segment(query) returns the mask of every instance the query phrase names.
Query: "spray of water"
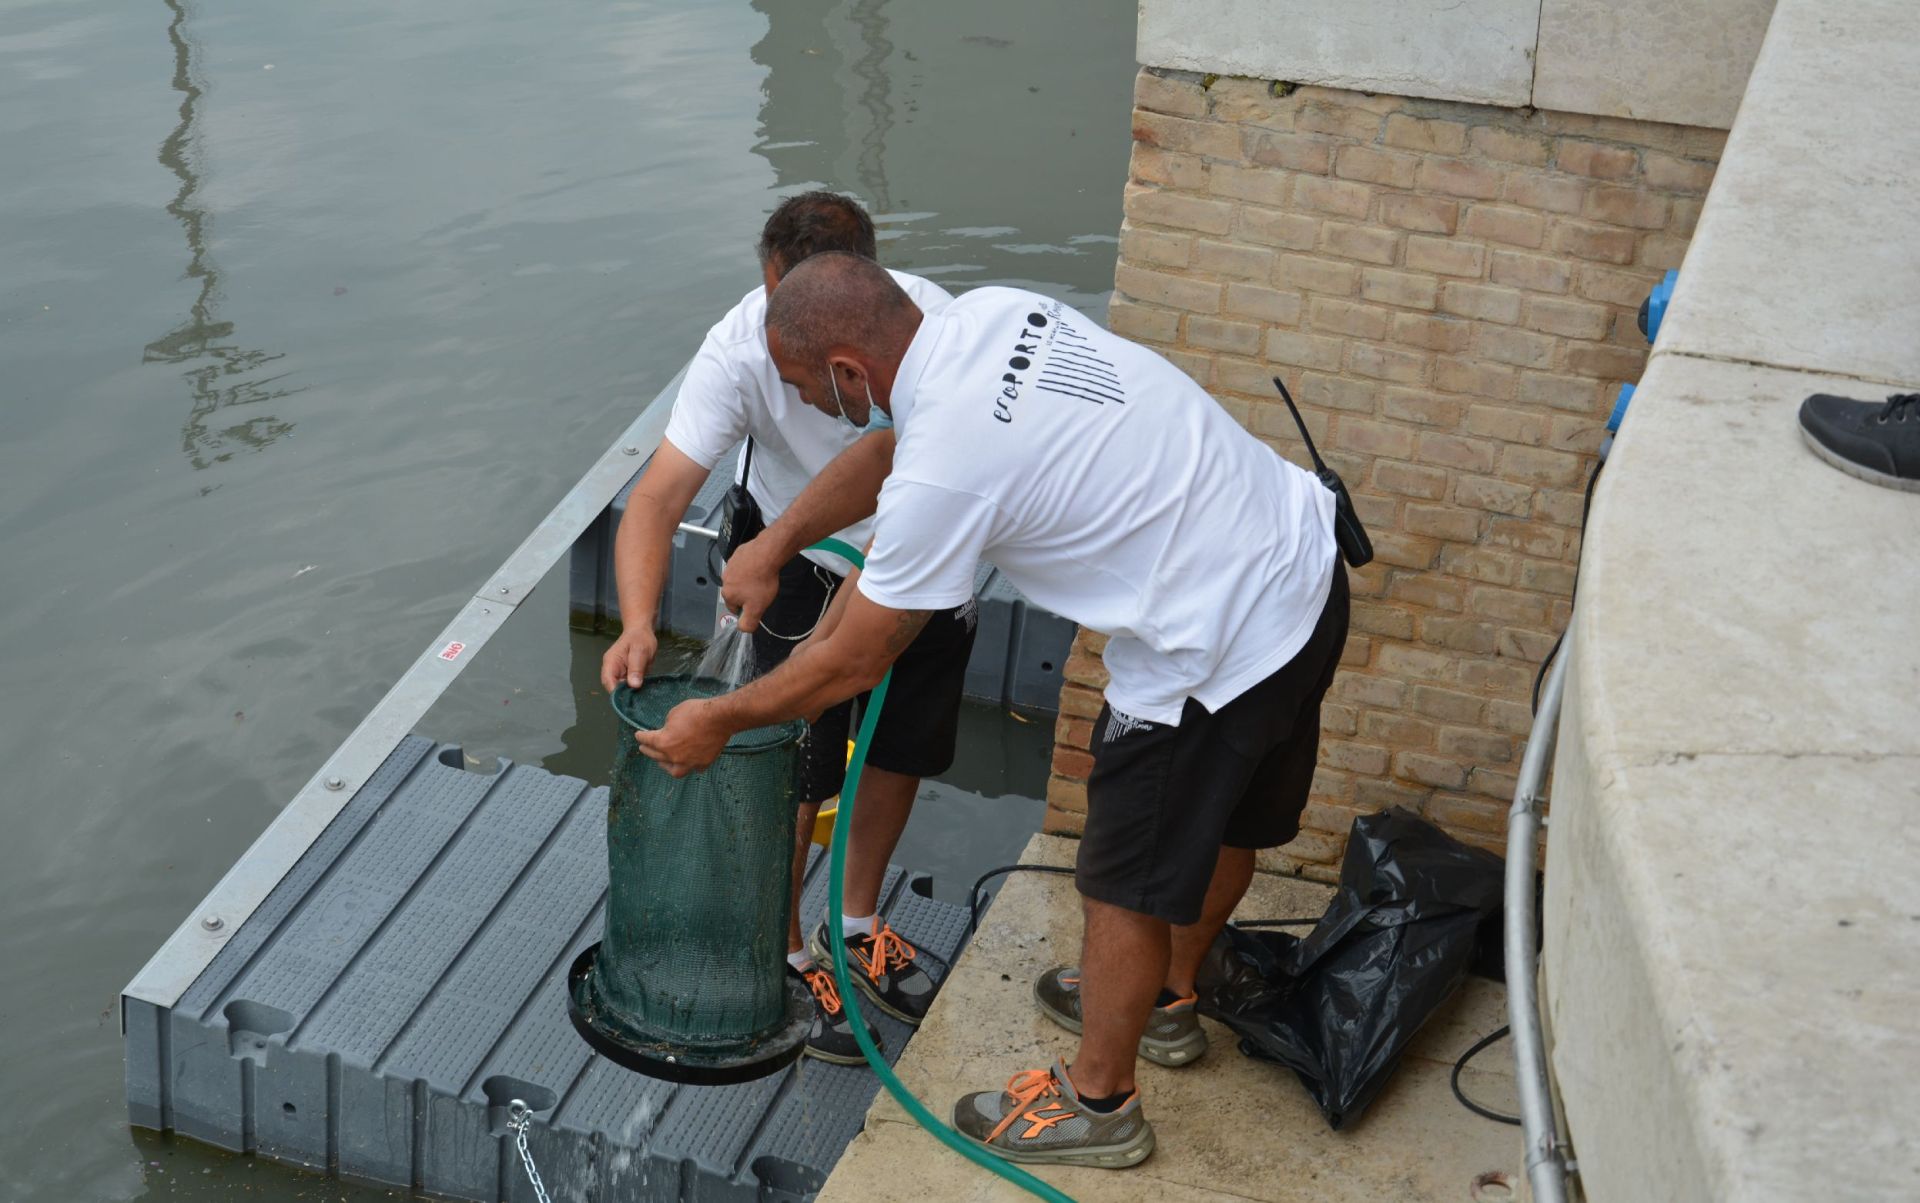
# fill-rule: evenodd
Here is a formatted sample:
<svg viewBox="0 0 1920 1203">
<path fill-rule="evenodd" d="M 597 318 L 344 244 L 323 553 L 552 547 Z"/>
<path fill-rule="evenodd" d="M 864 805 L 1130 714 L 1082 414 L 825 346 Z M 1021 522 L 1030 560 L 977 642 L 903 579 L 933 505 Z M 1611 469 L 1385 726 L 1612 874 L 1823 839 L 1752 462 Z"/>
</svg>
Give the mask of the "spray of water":
<svg viewBox="0 0 1920 1203">
<path fill-rule="evenodd" d="M 740 629 L 736 617 L 731 614 L 723 614 L 718 623 L 715 634 L 709 643 L 696 669 L 697 676 L 719 681 L 729 690 L 736 688 L 750 678 L 752 666 L 752 640 L 750 634 Z"/>
</svg>

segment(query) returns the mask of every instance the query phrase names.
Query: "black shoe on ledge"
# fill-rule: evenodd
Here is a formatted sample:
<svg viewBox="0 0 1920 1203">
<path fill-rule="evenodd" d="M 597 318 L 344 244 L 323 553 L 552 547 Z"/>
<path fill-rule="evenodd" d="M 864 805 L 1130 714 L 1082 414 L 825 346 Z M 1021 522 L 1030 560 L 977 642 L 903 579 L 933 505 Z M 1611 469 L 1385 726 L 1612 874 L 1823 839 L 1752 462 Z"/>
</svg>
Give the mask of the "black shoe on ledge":
<svg viewBox="0 0 1920 1203">
<path fill-rule="evenodd" d="M 1815 454 L 1836 468 L 1859 479 L 1898 490 L 1920 493 L 1920 392 L 1890 395 L 1884 402 L 1871 402 L 1824 394 L 1809 395 L 1800 409 L 1799 418 L 1804 438 Z"/>
</svg>

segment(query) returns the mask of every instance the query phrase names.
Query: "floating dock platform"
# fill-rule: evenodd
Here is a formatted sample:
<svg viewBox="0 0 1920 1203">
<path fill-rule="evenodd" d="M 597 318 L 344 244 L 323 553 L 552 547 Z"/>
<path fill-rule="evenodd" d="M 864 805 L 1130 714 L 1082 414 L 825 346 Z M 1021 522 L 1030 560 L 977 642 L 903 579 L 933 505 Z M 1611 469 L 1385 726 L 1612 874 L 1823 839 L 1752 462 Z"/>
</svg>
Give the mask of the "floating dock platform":
<svg viewBox="0 0 1920 1203">
<path fill-rule="evenodd" d="M 551 1192 L 568 1200 L 808 1200 L 859 1129 L 879 1085 L 870 1070 L 804 1059 L 775 1076 L 725 1088 L 676 1085 L 636 1075 L 597 1057 L 571 1028 L 563 990 L 568 965 L 601 934 L 607 881 L 605 789 L 529 766 L 502 763 L 492 775 L 469 771 L 459 746 L 416 735 L 419 720 L 563 557 L 572 553 L 574 582 L 595 556 L 610 565 L 610 535 L 622 498 L 663 432 L 678 381 L 671 382 L 464 606 L 122 992 L 130 1122 L 353 1180 L 464 1200 L 534 1200 L 506 1123 L 511 1101 L 530 1105 L 529 1147 Z M 882 898 L 891 923 L 929 953 L 951 964 L 964 938 L 965 910 L 931 900 L 928 879 L 891 869 Z M 898 1057 L 912 1032 L 869 1007 L 889 1057 Z M 816 854 L 807 875 L 805 915 L 824 909 L 825 858 Z"/>
<path fill-rule="evenodd" d="M 629 1072 L 592 1053 L 568 1022 L 564 975 L 575 955 L 600 938 L 607 883 L 605 788 L 515 764 L 488 776 L 465 770 L 460 748 L 410 736 L 395 750 L 172 1008 L 129 1000 L 125 1013 L 129 1111 L 134 1123 L 353 1180 L 475 1201 L 533 1198 L 505 1125 L 508 1103 L 521 1098 L 537 1116 L 529 1144 L 550 1192 L 573 1200 L 802 1200 L 817 1191 L 861 1123 L 879 1085 L 870 1070 L 806 1060 L 764 1080 L 728 1087 L 678 1086 Z M 927 882 L 892 870 L 884 892 L 890 923 L 920 946 L 950 962 L 964 937 L 966 911 L 928 898 Z M 818 914 L 826 899 L 825 856 L 816 855 L 807 878 L 806 914 Z M 911 1030 L 868 1007 L 890 1057 L 904 1049 Z"/>
</svg>

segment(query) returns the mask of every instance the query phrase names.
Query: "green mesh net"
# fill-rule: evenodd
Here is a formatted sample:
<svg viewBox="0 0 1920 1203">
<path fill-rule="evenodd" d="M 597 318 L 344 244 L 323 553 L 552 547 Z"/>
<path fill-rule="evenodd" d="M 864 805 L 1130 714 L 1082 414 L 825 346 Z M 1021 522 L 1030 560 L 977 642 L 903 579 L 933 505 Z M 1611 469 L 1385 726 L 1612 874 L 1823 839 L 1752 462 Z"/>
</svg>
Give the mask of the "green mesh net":
<svg viewBox="0 0 1920 1203">
<path fill-rule="evenodd" d="M 575 984 L 576 1024 L 581 1011 L 594 1028 L 655 1059 L 671 1056 L 676 1065 L 745 1059 L 792 1027 L 794 986 L 785 962 L 795 824 L 793 796 L 796 754 L 805 725 L 797 721 L 740 733 L 707 771 L 676 780 L 638 750 L 631 731 L 658 728 L 680 701 L 722 693 L 720 682 L 687 676 L 651 678 L 637 691 L 622 685 L 612 701 L 626 729 L 616 759 L 608 813 L 609 891 L 604 936 L 589 970 Z"/>
</svg>

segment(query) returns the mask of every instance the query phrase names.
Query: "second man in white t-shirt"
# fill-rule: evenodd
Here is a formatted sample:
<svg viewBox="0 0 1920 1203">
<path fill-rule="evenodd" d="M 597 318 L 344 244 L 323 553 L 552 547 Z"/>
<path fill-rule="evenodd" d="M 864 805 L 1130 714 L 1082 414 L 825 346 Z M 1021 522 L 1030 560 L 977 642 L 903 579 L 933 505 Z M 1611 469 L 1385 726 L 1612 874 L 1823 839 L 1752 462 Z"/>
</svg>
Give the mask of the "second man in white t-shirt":
<svg viewBox="0 0 1920 1203">
<path fill-rule="evenodd" d="M 754 672 L 769 672 L 815 629 L 850 568 L 840 557 L 801 549 L 813 541 L 793 532 L 820 528 L 861 549 L 868 544 L 876 488 L 816 490 L 844 516 L 822 528 L 792 506 L 816 475 L 848 451 L 838 470 L 889 461 L 894 441 L 890 430 L 866 434 L 807 405 L 777 374 L 764 335 L 768 294 L 789 270 L 821 251 L 850 253 L 871 261 L 876 251 L 873 223 L 856 201 L 838 194 L 811 191 L 782 202 L 763 228 L 758 250 L 766 278 L 708 332 L 677 396 L 664 440 L 634 488 L 616 540 L 615 567 L 624 631 L 603 659 L 602 684 L 640 686 L 658 650 L 653 628 L 676 526 L 715 465 L 745 439 L 745 486 L 770 526 L 736 553 L 727 570 L 750 583 L 727 590 L 753 637 Z M 923 778 L 945 772 L 954 758 L 961 693 L 976 622 L 971 592 L 934 616 L 899 660 L 854 810 L 844 895 L 845 931 L 856 984 L 880 1009 L 913 1026 L 924 1016 L 938 985 L 916 960 L 916 949 L 877 916 L 885 872 Z M 826 961 L 824 924 L 802 941 L 800 886 L 816 812 L 841 786 L 853 703 L 839 700 L 810 724 L 795 785 L 798 808 L 788 960 L 811 986 L 817 1006 L 807 1054 L 840 1064 L 864 1063 Z M 940 309 L 951 296 L 927 280 L 895 271 L 890 278 L 923 308 Z"/>
</svg>

